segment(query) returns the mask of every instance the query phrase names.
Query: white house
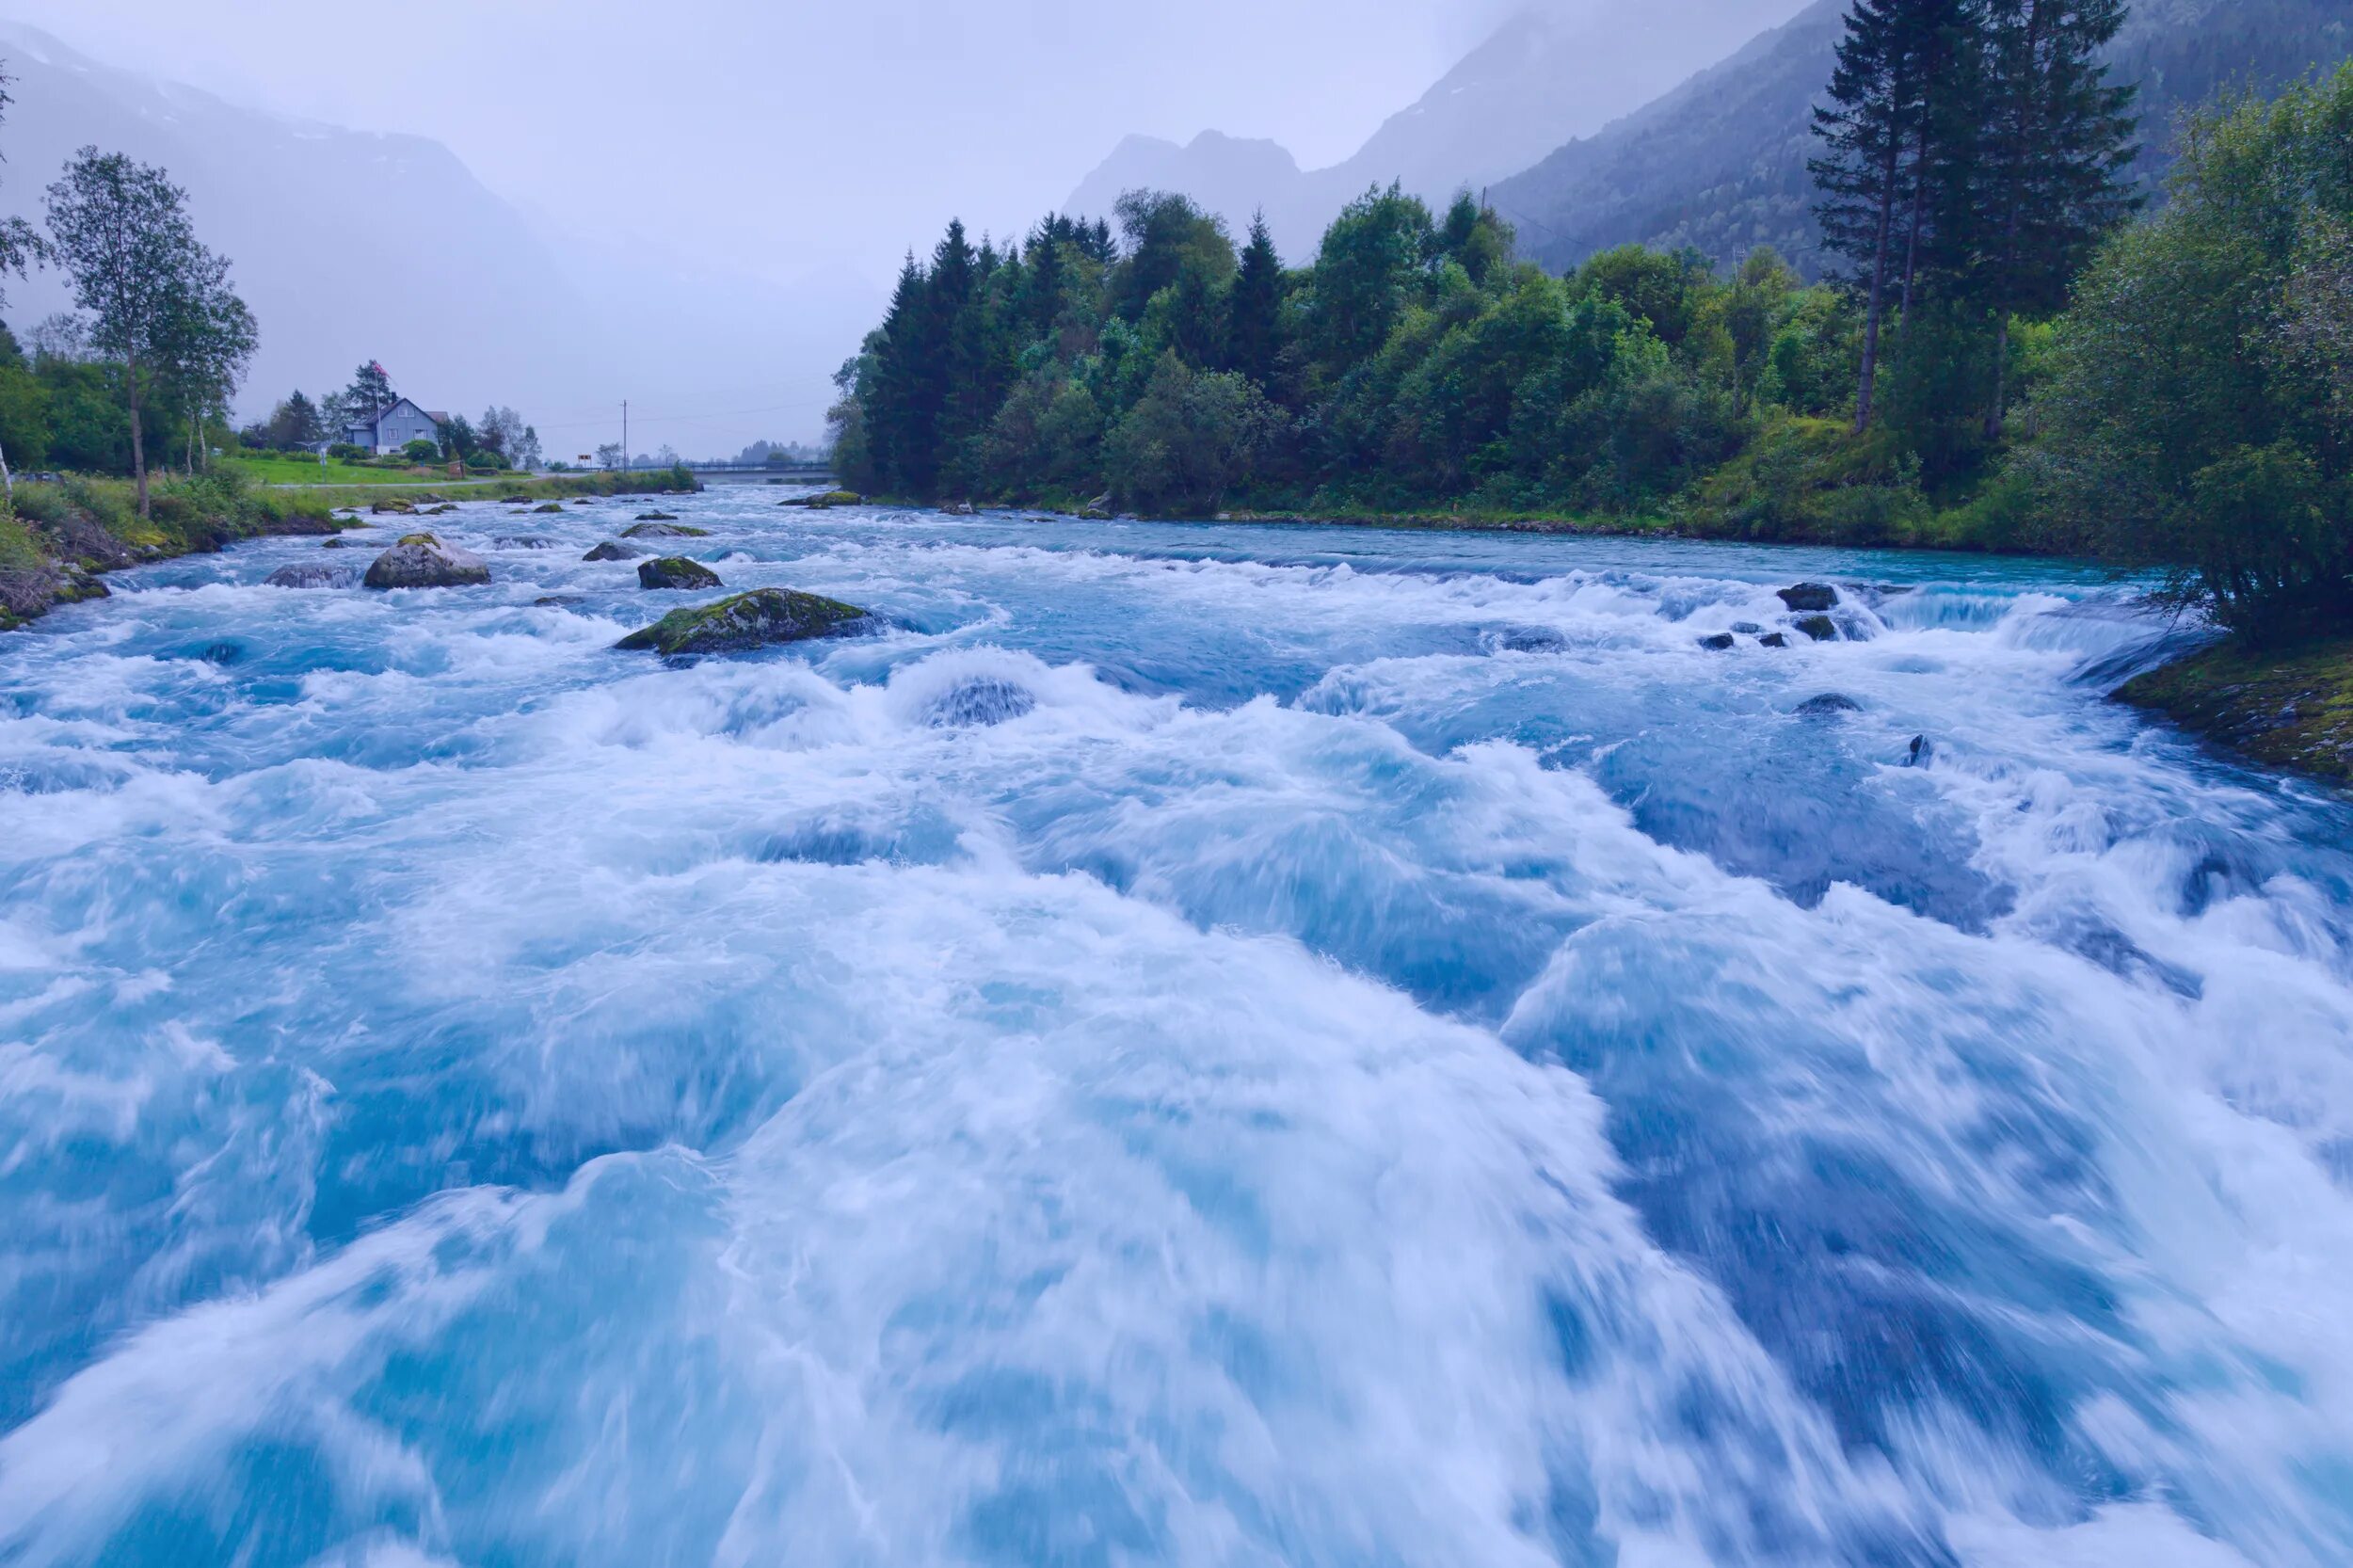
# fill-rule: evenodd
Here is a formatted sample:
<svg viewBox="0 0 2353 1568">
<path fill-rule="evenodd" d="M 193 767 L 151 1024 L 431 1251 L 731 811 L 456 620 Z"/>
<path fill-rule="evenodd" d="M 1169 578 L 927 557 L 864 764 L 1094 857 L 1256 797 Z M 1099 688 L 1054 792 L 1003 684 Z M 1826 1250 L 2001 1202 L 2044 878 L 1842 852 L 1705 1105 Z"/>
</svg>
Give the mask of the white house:
<svg viewBox="0 0 2353 1568">
<path fill-rule="evenodd" d="M 345 429 L 343 439 L 347 443 L 366 448 L 379 455 L 396 453 L 414 440 L 439 440 L 439 426 L 449 420 L 445 413 L 425 410 L 403 396 L 380 413 L 373 423 L 354 423 Z"/>
</svg>

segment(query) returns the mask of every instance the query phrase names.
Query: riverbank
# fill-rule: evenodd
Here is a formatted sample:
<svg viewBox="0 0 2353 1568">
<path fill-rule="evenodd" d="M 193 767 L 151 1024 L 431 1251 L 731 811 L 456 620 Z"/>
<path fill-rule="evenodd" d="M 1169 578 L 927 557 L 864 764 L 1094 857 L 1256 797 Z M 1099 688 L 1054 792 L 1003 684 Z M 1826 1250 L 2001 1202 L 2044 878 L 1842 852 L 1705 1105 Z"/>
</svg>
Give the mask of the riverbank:
<svg viewBox="0 0 2353 1568">
<path fill-rule="evenodd" d="M 2353 637 L 2345 637 L 2277 651 L 2253 651 L 2227 643 L 2139 676 L 2114 694 L 2116 700 L 2162 715 L 2187 729 L 2268 765 L 2353 785 Z"/>
<path fill-rule="evenodd" d="M 104 574 L 123 568 L 220 549 L 240 539 L 287 535 L 327 535 L 361 524 L 360 513 L 412 515 L 446 500 L 429 486 L 338 484 L 309 489 L 259 487 L 238 472 L 217 472 L 195 476 L 159 475 L 151 484 L 150 517 L 137 516 L 135 488 L 129 480 L 70 475 L 58 483 L 19 483 L 12 513 L 0 509 L 0 632 L 21 627 L 57 605 L 105 597 Z M 467 499 L 549 502 L 586 496 L 668 494 L 699 488 L 690 473 L 664 472 L 507 479 L 463 487 Z"/>
</svg>

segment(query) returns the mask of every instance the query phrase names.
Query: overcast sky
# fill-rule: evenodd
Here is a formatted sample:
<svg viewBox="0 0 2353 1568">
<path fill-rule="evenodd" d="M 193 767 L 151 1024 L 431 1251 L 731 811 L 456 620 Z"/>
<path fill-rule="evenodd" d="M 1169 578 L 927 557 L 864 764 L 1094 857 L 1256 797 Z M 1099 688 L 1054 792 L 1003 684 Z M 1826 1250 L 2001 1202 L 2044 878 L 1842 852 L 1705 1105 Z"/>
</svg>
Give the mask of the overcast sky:
<svg viewBox="0 0 2353 1568">
<path fill-rule="evenodd" d="M 620 189 L 704 191 L 738 181 L 806 194 L 791 210 L 741 206 L 698 214 L 696 244 L 786 276 L 822 255 L 894 257 L 955 210 L 979 226 L 1025 222 L 1057 202 L 1128 132 L 1185 138 L 1205 128 L 1279 139 L 1309 168 L 1344 158 L 1388 114 L 1408 104 L 1509 10 L 1506 0 L 1190 0 L 1183 5 L 1062 0 L 856 0 L 852 5 L 738 0 L 406 0 L 396 8 L 323 5 L 316 0 L 239 0 L 233 14 L 173 0 L 0 0 L 3 8 L 104 60 L 193 83 L 244 102 L 360 128 L 416 132 L 444 140 L 501 193 L 577 213 Z"/>
</svg>

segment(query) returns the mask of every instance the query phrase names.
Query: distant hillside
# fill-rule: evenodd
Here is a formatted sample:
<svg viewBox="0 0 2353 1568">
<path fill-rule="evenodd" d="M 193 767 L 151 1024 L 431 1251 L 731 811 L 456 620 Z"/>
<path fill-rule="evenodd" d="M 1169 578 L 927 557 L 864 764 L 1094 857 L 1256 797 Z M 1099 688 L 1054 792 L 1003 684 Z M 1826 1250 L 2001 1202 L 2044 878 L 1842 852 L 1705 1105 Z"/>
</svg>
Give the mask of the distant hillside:
<svg viewBox="0 0 2353 1568">
<path fill-rule="evenodd" d="M 1388 119 L 1355 154 L 1337 166 L 1305 172 L 1279 145 L 1205 133 L 1188 145 L 1131 136 L 1073 192 L 1064 210 L 1092 216 L 1106 214 L 1123 190 L 1146 186 L 1181 191 L 1226 218 L 1237 233 L 1263 207 L 1282 253 L 1294 262 L 1306 259 L 1341 206 L 1372 185 L 1397 182 L 1433 203 L 1502 179 L 1572 137 L 1587 136 L 1645 103 L 1720 54 L 1723 43 L 1788 15 L 1804 0 L 1649 0 L 1640 8 L 1576 0 L 1517 13 L 1410 105 Z"/>
<path fill-rule="evenodd" d="M 204 242 L 233 260 L 235 282 L 262 326 L 248 403 L 262 405 L 298 383 L 316 393 L 340 384 L 358 361 L 376 357 L 429 407 L 471 408 L 479 401 L 579 400 L 567 343 L 584 312 L 535 232 L 440 144 L 417 136 L 360 133 L 295 120 L 232 104 L 210 94 L 102 65 L 32 27 L 0 23 L 0 49 L 15 102 L 0 133 L 0 209 L 40 219 L 43 189 L 76 148 L 89 143 L 161 166 L 189 191 L 193 216 Z M 8 285 L 9 319 L 19 328 L 69 302 L 55 273 Z"/>
<path fill-rule="evenodd" d="M 1626 243 L 1695 248 L 1724 266 L 1760 244 L 1771 243 L 1809 276 L 1822 268 L 1805 161 L 1813 149 L 1808 112 L 1830 77 L 1846 0 L 1818 0 L 1802 13 L 1645 107 L 1587 138 L 1569 143 L 1491 191 L 1496 204 L 1520 227 L 1524 250 L 1550 267 L 1563 271 L 1601 249 Z M 2268 90 L 2316 64 L 2332 65 L 2353 53 L 2353 8 L 2345 0 L 2148 0 L 2137 8 L 2109 54 L 2118 80 L 2141 83 L 2144 151 L 2137 173 L 2153 182 L 2167 167 L 2171 128 L 2182 112 L 2231 84 Z"/>
</svg>

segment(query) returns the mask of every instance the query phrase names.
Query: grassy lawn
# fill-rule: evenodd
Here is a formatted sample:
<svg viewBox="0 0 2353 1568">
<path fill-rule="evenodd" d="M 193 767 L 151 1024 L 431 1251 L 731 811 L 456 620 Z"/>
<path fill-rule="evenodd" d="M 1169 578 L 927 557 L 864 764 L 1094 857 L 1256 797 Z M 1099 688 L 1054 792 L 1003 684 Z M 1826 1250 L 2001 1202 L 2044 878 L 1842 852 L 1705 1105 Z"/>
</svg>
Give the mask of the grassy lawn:
<svg viewBox="0 0 2353 1568">
<path fill-rule="evenodd" d="M 375 486 L 447 481 L 445 468 L 390 468 L 355 465 L 332 458 L 323 465 L 314 456 L 274 454 L 244 454 L 224 461 L 248 474 L 256 483 L 269 485 L 338 486 L 345 485 Z"/>
</svg>

